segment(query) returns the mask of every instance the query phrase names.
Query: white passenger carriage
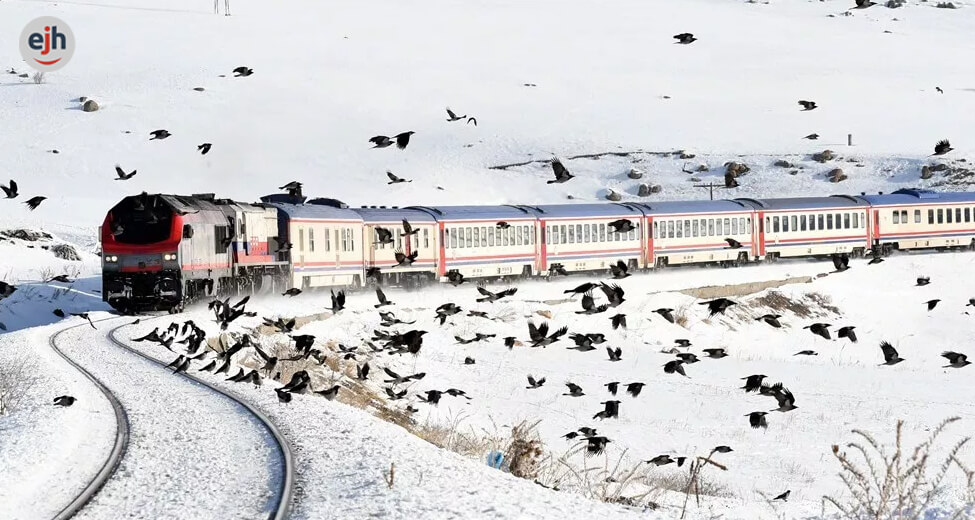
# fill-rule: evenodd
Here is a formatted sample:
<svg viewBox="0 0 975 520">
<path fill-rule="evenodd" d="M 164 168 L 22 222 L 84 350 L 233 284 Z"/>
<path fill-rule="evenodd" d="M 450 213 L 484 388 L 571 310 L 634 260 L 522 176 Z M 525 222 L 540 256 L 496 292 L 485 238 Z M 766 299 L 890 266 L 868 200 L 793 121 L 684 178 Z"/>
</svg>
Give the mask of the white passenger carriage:
<svg viewBox="0 0 975 520">
<path fill-rule="evenodd" d="M 379 268 L 383 279 L 399 283 L 407 281 L 418 282 L 421 278 L 434 279 L 439 258 L 438 229 L 437 222 L 427 211 L 415 208 L 379 207 L 374 206 L 353 209 L 363 220 L 363 234 L 366 244 L 364 251 L 365 268 Z M 396 257 L 397 253 L 408 257 L 415 253 L 417 255 L 411 262 L 399 262 Z M 411 235 L 405 232 L 404 220 L 416 233 Z M 381 236 L 390 236 L 392 243 L 382 243 Z"/>
<path fill-rule="evenodd" d="M 861 255 L 871 247 L 870 243 L 868 219 L 869 204 L 861 198 L 843 195 L 824 197 L 810 197 L 779 199 L 737 199 L 752 204 L 756 207 L 757 231 L 757 246 L 754 256 L 773 260 L 779 257 L 817 256 L 836 254 L 848 254 Z"/>
<path fill-rule="evenodd" d="M 667 202 L 635 204 L 646 213 L 651 230 L 649 241 L 647 264 L 658 267 L 677 264 L 718 262 L 733 263 L 748 261 L 753 254 L 753 225 L 754 209 L 751 204 L 740 201 L 713 201 Z"/>
<path fill-rule="evenodd" d="M 539 256 L 539 269 L 543 274 L 558 266 L 568 272 L 588 271 L 605 269 L 621 260 L 633 268 L 645 266 L 646 250 L 645 220 L 643 212 L 632 204 L 609 203 L 601 204 L 545 205 L 532 207 L 539 221 L 541 236 Z M 614 232 L 609 223 L 620 220 L 629 220 L 635 229 L 624 233 Z"/>
<path fill-rule="evenodd" d="M 943 193 L 917 189 L 902 189 L 889 194 L 867 195 L 860 196 L 870 203 L 873 214 L 873 239 L 876 245 L 888 252 L 893 249 L 975 247 L 975 193 Z"/>
</svg>

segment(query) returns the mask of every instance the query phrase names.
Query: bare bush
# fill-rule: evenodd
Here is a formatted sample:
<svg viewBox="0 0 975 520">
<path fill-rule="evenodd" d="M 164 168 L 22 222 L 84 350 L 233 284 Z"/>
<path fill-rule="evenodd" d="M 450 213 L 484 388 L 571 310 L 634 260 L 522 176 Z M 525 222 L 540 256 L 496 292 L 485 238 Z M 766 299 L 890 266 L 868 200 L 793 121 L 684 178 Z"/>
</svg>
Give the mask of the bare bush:
<svg viewBox="0 0 975 520">
<path fill-rule="evenodd" d="M 37 381 L 34 363 L 26 358 L 10 361 L 0 367 L 0 415 L 4 415 L 16 409 Z"/>
<path fill-rule="evenodd" d="M 537 478 L 543 454 L 543 444 L 537 432 L 537 427 L 540 421 L 532 423 L 523 422 L 513 427 L 511 431 L 511 436 L 505 458 L 508 462 L 508 467 L 511 474 L 524 479 L 533 480 Z"/>
<path fill-rule="evenodd" d="M 854 520 L 884 520 L 892 518 L 911 520 L 926 518 L 931 508 L 937 507 L 943 513 L 939 518 L 953 519 L 968 518 L 975 504 L 975 474 L 962 463 L 958 456 L 972 438 L 965 437 L 953 445 L 940 460 L 934 452 L 938 440 L 949 425 L 960 419 L 955 417 L 946 420 L 933 430 L 927 439 L 909 451 L 902 445 L 903 419 L 897 422 L 894 448 L 880 444 L 872 434 L 859 430 L 851 431 L 859 439 L 846 445 L 851 453 L 842 450 L 837 444 L 831 448 L 841 467 L 840 476 L 847 490 L 844 497 L 823 496 L 823 506 L 829 505 L 839 511 L 843 518 Z M 960 503 L 947 504 L 937 502 L 945 500 L 944 494 L 951 483 L 962 488 Z M 949 478 L 952 468 L 960 470 L 957 480 Z"/>
</svg>

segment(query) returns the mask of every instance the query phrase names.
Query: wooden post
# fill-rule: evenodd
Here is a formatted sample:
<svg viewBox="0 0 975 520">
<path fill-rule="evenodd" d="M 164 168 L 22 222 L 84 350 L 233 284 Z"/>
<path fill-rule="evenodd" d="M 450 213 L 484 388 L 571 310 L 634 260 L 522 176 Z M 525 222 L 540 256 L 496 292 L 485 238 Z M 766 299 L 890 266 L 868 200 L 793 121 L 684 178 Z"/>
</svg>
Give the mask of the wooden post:
<svg viewBox="0 0 975 520">
<path fill-rule="evenodd" d="M 693 185 L 693 187 L 706 188 L 704 187 L 709 188 L 710 200 L 714 200 L 714 189 L 715 185 L 712 181 L 707 184 L 701 184 Z"/>
<path fill-rule="evenodd" d="M 853 146 L 853 141 L 852 134 L 848 134 L 848 146 Z"/>
</svg>

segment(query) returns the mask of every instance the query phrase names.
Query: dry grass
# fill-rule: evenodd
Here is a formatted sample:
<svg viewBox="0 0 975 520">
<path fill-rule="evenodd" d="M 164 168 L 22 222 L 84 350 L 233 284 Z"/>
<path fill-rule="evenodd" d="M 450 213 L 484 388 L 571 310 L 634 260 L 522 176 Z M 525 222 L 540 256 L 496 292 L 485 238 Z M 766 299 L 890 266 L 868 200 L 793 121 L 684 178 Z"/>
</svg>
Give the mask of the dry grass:
<svg viewBox="0 0 975 520">
<path fill-rule="evenodd" d="M 811 318 L 827 314 L 840 315 L 840 310 L 833 305 L 829 297 L 815 292 L 810 292 L 796 299 L 790 298 L 778 291 L 770 291 L 764 295 L 748 301 L 748 307 L 753 308 L 759 308 L 770 309 L 777 312 L 787 312 L 801 318 Z"/>
<path fill-rule="evenodd" d="M 44 83 L 45 79 L 45 73 L 40 71 L 33 73 L 32 78 L 34 84 L 40 84 Z"/>
<path fill-rule="evenodd" d="M 0 417 L 16 409 L 37 381 L 35 374 L 36 367 L 35 362 L 27 358 L 8 362 L 0 367 Z"/>
</svg>

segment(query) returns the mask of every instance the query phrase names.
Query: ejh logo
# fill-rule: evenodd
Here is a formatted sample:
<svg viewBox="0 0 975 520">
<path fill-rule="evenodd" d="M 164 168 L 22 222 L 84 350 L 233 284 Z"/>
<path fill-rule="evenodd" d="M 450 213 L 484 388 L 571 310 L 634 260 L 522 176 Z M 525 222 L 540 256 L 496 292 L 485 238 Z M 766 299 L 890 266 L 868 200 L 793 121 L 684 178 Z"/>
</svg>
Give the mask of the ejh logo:
<svg viewBox="0 0 975 520">
<path fill-rule="evenodd" d="M 63 21 L 55 17 L 45 16 L 36 19 L 27 24 L 21 34 L 19 44 L 22 57 L 34 69 L 45 72 L 58 70 L 65 66 L 74 54 L 75 46 L 75 38 L 69 26 Z"/>
</svg>

